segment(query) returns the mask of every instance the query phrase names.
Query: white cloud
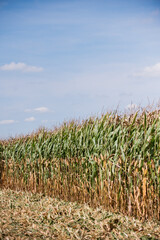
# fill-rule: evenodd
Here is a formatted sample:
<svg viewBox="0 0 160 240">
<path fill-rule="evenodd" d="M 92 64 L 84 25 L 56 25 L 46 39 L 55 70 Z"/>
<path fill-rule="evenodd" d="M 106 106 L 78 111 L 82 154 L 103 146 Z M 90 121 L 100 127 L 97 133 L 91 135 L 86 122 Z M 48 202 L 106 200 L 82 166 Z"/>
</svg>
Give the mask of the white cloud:
<svg viewBox="0 0 160 240">
<path fill-rule="evenodd" d="M 126 107 L 126 109 L 130 111 L 135 110 L 136 110 L 138 106 L 135 104 L 128 104 Z"/>
<path fill-rule="evenodd" d="M 42 113 L 49 112 L 49 109 L 46 107 L 38 107 L 40 108 L 35 108 L 34 111 Z"/>
<path fill-rule="evenodd" d="M 32 122 L 36 120 L 35 119 L 34 117 L 28 117 L 30 118 L 26 118 L 24 121 L 28 122 Z"/>
<path fill-rule="evenodd" d="M 14 120 L 1 120 L 0 123 L 2 125 L 11 124 L 17 122 Z"/>
<path fill-rule="evenodd" d="M 43 71 L 43 68 L 34 66 L 31 66 L 24 63 L 19 62 L 19 63 L 12 62 L 9 64 L 7 64 L 0 66 L 0 70 L 7 71 L 15 71 L 30 72 L 39 72 Z"/>
<path fill-rule="evenodd" d="M 160 77 L 160 62 L 156 64 L 155 65 L 146 67 L 140 72 L 134 74 L 134 76 L 149 77 Z"/>
<path fill-rule="evenodd" d="M 25 112 L 35 112 L 42 113 L 49 112 L 49 109 L 46 107 L 37 107 L 39 108 L 30 109 L 26 109 Z"/>
</svg>

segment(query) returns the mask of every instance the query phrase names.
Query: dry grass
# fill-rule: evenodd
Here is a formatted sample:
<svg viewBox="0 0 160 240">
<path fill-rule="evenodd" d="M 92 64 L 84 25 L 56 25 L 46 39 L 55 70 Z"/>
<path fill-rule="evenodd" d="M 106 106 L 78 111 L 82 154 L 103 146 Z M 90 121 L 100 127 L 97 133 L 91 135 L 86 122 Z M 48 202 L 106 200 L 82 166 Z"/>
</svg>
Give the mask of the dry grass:
<svg viewBox="0 0 160 240">
<path fill-rule="evenodd" d="M 147 221 L 143 222 L 130 217 L 126 217 L 121 214 L 115 214 L 108 212 L 102 208 L 91 209 L 87 204 L 79 204 L 60 200 L 44 196 L 41 194 L 33 194 L 26 192 L 21 192 L 9 190 L 0 190 L 0 240 L 25 239 L 43 239 L 47 240 L 54 239 L 61 240 L 65 239 L 102 240 L 114 239 L 155 240 L 160 239 L 160 222 L 156 221 L 152 222 Z"/>
</svg>

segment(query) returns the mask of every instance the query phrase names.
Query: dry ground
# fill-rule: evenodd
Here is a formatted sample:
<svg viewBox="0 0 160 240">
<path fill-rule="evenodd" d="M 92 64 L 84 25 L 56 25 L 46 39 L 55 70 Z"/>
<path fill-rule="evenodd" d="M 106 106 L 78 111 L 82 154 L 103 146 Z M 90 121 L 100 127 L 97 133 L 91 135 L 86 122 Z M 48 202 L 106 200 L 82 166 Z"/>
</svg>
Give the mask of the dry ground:
<svg viewBox="0 0 160 240">
<path fill-rule="evenodd" d="M 0 240 L 23 239 L 37 239 L 35 240 L 43 239 L 48 240 L 52 239 L 63 240 L 72 239 L 93 240 L 124 239 L 141 240 L 156 240 L 160 239 L 160 222 L 141 222 L 132 218 L 119 214 L 115 214 L 107 212 L 102 208 L 93 209 L 86 205 L 68 202 L 43 196 L 39 194 L 33 194 L 26 192 L 19 192 L 1 189 L 0 192 Z"/>
</svg>

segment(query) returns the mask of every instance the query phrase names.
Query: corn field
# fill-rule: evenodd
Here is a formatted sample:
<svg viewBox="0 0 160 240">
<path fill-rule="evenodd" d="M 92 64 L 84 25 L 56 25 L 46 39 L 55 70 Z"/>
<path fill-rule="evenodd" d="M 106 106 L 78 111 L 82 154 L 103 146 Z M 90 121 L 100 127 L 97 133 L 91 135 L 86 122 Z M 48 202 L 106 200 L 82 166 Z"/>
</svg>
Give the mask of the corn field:
<svg viewBox="0 0 160 240">
<path fill-rule="evenodd" d="M 101 205 L 110 211 L 123 213 L 130 216 L 134 216 L 140 219 L 153 218 L 160 220 L 160 110 L 149 112 L 145 110 L 141 112 L 129 115 L 119 115 L 116 113 L 108 113 L 98 118 L 91 118 L 82 122 L 74 121 L 65 123 L 60 127 L 50 131 L 42 129 L 31 135 L 0 141 L 0 186 L 18 190 L 24 190 L 36 192 L 41 192 L 47 195 L 60 198 L 69 201 L 87 202 L 92 206 L 97 206 Z"/>
</svg>

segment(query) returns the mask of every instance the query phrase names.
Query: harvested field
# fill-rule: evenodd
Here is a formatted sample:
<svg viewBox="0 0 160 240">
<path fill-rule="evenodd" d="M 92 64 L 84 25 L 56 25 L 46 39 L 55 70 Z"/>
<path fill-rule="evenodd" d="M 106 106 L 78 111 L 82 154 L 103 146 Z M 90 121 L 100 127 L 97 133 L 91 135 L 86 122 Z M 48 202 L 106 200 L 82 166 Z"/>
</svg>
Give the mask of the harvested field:
<svg viewBox="0 0 160 240">
<path fill-rule="evenodd" d="M 125 216 L 121 214 L 115 214 L 108 212 L 102 208 L 91 209 L 87 204 L 82 204 L 67 202 L 53 198 L 48 197 L 41 194 L 36 194 L 20 191 L 5 190 L 0 189 L 0 239 L 6 240 L 17 239 L 43 239 L 48 240 L 53 239 L 57 239 L 61 240 L 66 239 L 100 240 L 115 239 L 156 240 L 160 239 L 160 221 L 146 221 L 142 222 L 133 218 Z"/>
</svg>

